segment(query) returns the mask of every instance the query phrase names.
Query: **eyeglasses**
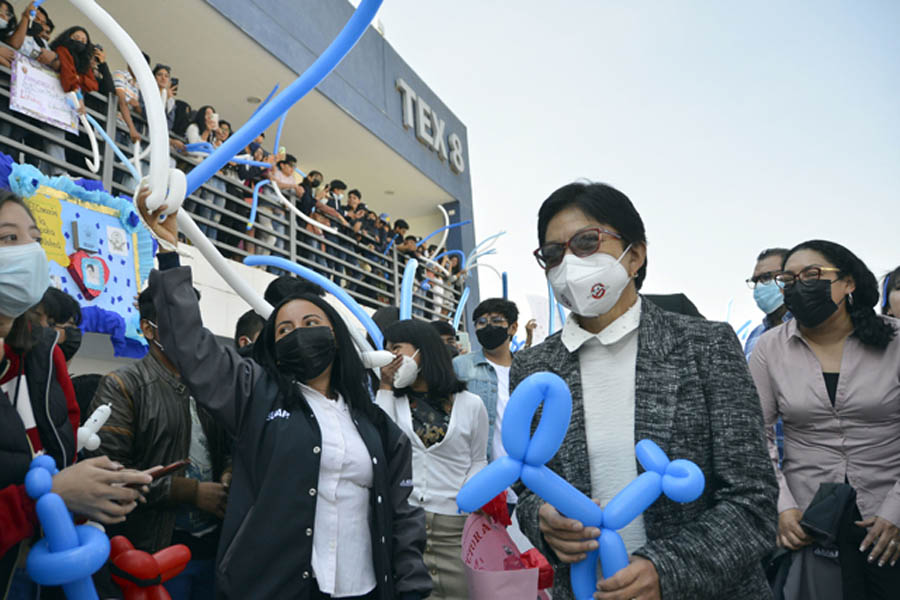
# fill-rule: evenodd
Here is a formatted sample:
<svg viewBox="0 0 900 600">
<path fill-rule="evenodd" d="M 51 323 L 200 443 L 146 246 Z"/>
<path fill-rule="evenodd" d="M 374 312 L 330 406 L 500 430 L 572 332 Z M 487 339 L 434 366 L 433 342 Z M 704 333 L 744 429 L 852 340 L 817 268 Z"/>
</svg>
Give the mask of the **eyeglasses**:
<svg viewBox="0 0 900 600">
<path fill-rule="evenodd" d="M 778 273 L 778 272 L 772 271 L 768 272 L 765 272 L 745 280 L 747 285 L 750 289 L 754 289 L 759 284 L 766 285 L 773 281 L 773 280 Z"/>
<path fill-rule="evenodd" d="M 494 326 L 507 327 L 507 321 L 504 317 L 496 316 L 489 319 L 489 318 L 485 316 L 480 316 L 475 322 L 476 328 L 481 328 L 486 326 L 489 324 Z"/>
<path fill-rule="evenodd" d="M 810 284 L 821 279 L 822 274 L 828 272 L 841 273 L 840 269 L 832 267 L 825 267 L 811 266 L 803 269 L 798 273 L 793 273 L 789 271 L 782 271 L 774 276 L 777 285 L 782 288 L 793 286 L 798 281 L 804 284 Z"/>
<path fill-rule="evenodd" d="M 576 233 L 565 243 L 547 243 L 534 251 L 534 255 L 539 265 L 545 270 L 549 270 L 561 263 L 567 250 L 570 249 L 575 256 L 585 257 L 596 253 L 603 242 L 608 239 L 623 239 L 620 235 L 608 230 L 600 228 L 587 228 Z"/>
</svg>

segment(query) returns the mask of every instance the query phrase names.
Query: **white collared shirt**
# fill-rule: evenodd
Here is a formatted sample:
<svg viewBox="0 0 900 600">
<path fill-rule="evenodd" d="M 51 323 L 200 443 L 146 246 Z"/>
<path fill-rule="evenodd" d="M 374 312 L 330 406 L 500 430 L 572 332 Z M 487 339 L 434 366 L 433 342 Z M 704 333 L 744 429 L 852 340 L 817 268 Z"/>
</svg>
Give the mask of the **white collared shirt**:
<svg viewBox="0 0 900 600">
<path fill-rule="evenodd" d="M 313 536 L 312 566 L 320 591 L 335 597 L 358 596 L 366 594 L 376 587 L 369 521 L 369 501 L 373 478 L 373 460 L 353 421 L 348 406 L 339 394 L 334 402 L 308 386 L 301 384 L 302 391 L 318 422 L 322 440 Z"/>
<path fill-rule="evenodd" d="M 477 395 L 464 391 L 454 395 L 450 419 L 444 439 L 427 448 L 413 429 L 411 413 L 407 396 L 395 397 L 392 390 L 379 390 L 376 396 L 376 402 L 392 419 L 411 441 L 412 455 L 413 491 L 409 499 L 411 504 L 419 506 L 432 513 L 451 515 L 459 514 L 456 497 L 460 489 L 470 478 L 487 465 L 486 457 L 489 426 L 487 411 L 483 402 Z"/>
<path fill-rule="evenodd" d="M 581 328 L 574 315 L 567 319 L 560 339 L 570 353 L 578 352 L 583 394 L 585 425 L 591 480 L 591 495 L 604 507 L 618 493 L 637 477 L 634 430 L 635 400 L 635 378 L 641 303 L 640 297 L 631 308 L 600 332 L 593 334 Z M 647 543 L 643 519 L 641 514 L 620 532 L 629 554 Z"/>
</svg>

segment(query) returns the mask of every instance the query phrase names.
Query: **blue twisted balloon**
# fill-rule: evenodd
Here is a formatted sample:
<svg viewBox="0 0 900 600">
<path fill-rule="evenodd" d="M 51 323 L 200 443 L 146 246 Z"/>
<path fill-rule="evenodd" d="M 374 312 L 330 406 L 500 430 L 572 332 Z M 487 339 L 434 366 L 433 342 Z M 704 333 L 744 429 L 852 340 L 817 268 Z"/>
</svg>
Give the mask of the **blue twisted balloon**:
<svg viewBox="0 0 900 600">
<path fill-rule="evenodd" d="M 627 550 L 617 530 L 625 527 L 663 494 L 676 502 L 685 503 L 694 501 L 702 494 L 705 484 L 704 475 L 697 465 L 687 460 L 670 460 L 659 446 L 650 440 L 641 440 L 635 447 L 636 458 L 646 470 L 623 489 L 602 509 L 589 498 L 546 466 L 564 440 L 569 424 L 572 408 L 570 392 L 564 381 L 557 375 L 540 371 L 528 377 L 519 384 L 511 396 L 503 416 L 502 443 L 508 454 L 494 461 L 471 478 L 457 494 L 457 504 L 461 511 L 474 512 L 519 479 L 531 490 L 567 517 L 578 521 L 586 527 L 595 527 L 601 530 L 597 550 L 588 553 L 585 559 L 572 565 L 570 577 L 576 600 L 589 600 L 596 590 L 596 564 L 599 557 L 604 577 L 609 578 L 629 564 Z M 541 403 L 543 407 L 540 420 L 532 437 L 530 433 L 534 416 Z"/>
<path fill-rule="evenodd" d="M 350 51 L 363 35 L 382 3 L 382 0 L 362 0 L 358 7 L 343 29 L 328 47 L 300 77 L 252 116 L 239 130 L 235 132 L 214 152 L 201 163 L 187 174 L 186 196 L 191 194 L 210 178 L 235 155 L 324 79 Z"/>
<path fill-rule="evenodd" d="M 61 497 L 52 492 L 52 477 L 58 472 L 54 461 L 49 455 L 41 455 L 34 459 L 26 476 L 25 483 L 27 494 L 36 500 L 36 511 L 45 535 L 29 552 L 26 563 L 26 569 L 30 578 L 42 586 L 61 586 L 68 600 L 97 600 L 98 596 L 92 580 L 91 575 L 100 569 L 107 560 L 110 550 L 109 540 L 103 532 L 89 525 L 75 526 L 70 513 Z"/>
<path fill-rule="evenodd" d="M 465 309 L 465 306 L 470 295 L 470 290 L 468 286 L 466 286 L 462 293 L 452 322 L 454 330 L 457 330 L 461 319 Z"/>
<path fill-rule="evenodd" d="M 301 265 L 291 262 L 283 257 L 254 255 L 246 257 L 243 262 L 250 267 L 259 265 L 276 267 L 293 273 L 307 280 L 317 284 L 332 294 L 347 307 L 350 311 L 362 324 L 373 341 L 378 350 L 383 350 L 383 335 L 379 327 L 354 298 L 353 298 L 339 285 L 313 270 Z"/>
<path fill-rule="evenodd" d="M 413 290 L 418 262 L 416 259 L 409 259 L 405 266 L 401 286 L 401 295 L 399 305 L 399 318 L 402 320 L 410 319 L 412 315 Z"/>
</svg>

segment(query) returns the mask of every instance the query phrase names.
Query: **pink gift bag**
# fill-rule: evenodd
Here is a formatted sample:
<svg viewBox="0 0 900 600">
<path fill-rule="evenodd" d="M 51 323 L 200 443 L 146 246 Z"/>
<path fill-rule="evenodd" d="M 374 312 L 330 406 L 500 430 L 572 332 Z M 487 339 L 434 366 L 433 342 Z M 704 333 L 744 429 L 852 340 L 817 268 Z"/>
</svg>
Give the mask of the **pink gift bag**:
<svg viewBox="0 0 900 600">
<path fill-rule="evenodd" d="M 546 587 L 552 586 L 552 570 L 536 549 L 522 555 L 505 528 L 492 518 L 479 514 L 471 514 L 465 524 L 462 537 L 462 559 L 465 566 L 470 600 L 526 600 L 530 598 L 549 600 L 549 595 L 538 589 L 539 583 Z M 543 563 L 543 578 L 540 567 Z"/>
</svg>

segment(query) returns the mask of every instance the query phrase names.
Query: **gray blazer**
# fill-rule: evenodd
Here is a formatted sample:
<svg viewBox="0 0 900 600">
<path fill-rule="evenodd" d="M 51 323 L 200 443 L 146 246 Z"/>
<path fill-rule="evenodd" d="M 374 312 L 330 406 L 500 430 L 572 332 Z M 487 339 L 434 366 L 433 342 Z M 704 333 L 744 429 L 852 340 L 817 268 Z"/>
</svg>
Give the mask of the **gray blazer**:
<svg viewBox="0 0 900 600">
<path fill-rule="evenodd" d="M 658 573 L 663 600 L 758 600 L 772 597 L 760 562 L 774 546 L 777 525 L 775 476 L 766 449 L 760 403 L 737 338 L 729 325 L 666 312 L 647 301 L 643 301 L 638 336 L 635 401 L 635 442 L 645 438 L 653 440 L 671 457 L 693 460 L 706 475 L 706 490 L 696 502 L 680 505 L 663 496 L 643 514 L 648 543 L 634 553 L 652 561 Z M 516 353 L 510 375 L 511 389 L 531 373 L 550 370 L 564 379 L 571 390 L 573 407 L 569 429 L 559 451 L 547 465 L 589 497 L 591 486 L 578 355 L 569 353 L 556 333 L 536 347 Z M 556 568 L 553 600 L 573 598 L 568 566 L 560 563 L 539 532 L 538 510 L 544 501 L 529 490 L 522 491 L 516 513 L 523 532 Z"/>
</svg>

